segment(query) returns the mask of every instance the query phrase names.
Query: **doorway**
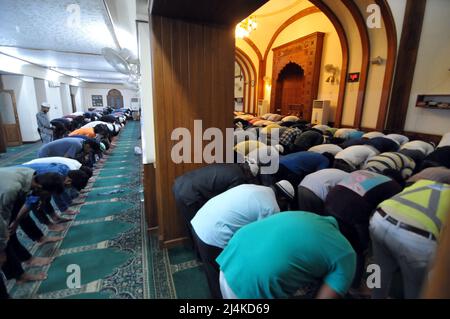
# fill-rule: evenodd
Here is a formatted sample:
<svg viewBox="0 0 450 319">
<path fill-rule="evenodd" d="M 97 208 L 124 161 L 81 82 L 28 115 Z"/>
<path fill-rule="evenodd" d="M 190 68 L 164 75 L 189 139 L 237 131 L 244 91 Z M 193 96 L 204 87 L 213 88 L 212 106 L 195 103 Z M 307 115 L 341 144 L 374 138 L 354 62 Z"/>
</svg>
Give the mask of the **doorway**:
<svg viewBox="0 0 450 319">
<path fill-rule="evenodd" d="M 2 114 L 2 118 L 1 129 L 7 146 L 17 146 L 22 145 L 22 140 L 18 115 L 17 110 L 16 100 L 14 91 L 10 90 L 4 90 L 0 92 L 0 113 Z"/>
<path fill-rule="evenodd" d="M 123 97 L 120 91 L 115 89 L 113 89 L 108 92 L 107 99 L 108 106 L 113 108 L 115 109 L 119 109 L 124 107 Z"/>
<path fill-rule="evenodd" d="M 303 100 L 305 85 L 304 71 L 298 64 L 292 63 L 288 63 L 281 71 L 277 79 L 275 98 L 276 107 L 282 114 L 289 115 L 296 115 L 302 118 L 308 118 L 306 114 L 304 114 L 304 106 L 306 101 Z"/>
<path fill-rule="evenodd" d="M 71 94 L 71 100 L 72 112 L 75 113 L 76 111 L 76 98 L 74 94 Z"/>
</svg>

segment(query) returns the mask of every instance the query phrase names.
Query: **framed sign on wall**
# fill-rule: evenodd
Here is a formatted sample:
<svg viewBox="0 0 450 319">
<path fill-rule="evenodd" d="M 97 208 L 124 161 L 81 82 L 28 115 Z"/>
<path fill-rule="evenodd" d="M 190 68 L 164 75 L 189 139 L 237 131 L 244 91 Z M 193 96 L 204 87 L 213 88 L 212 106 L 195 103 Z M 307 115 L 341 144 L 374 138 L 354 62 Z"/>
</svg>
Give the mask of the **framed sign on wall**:
<svg viewBox="0 0 450 319">
<path fill-rule="evenodd" d="M 92 95 L 92 106 L 95 107 L 103 107 L 103 96 L 101 95 Z"/>
</svg>

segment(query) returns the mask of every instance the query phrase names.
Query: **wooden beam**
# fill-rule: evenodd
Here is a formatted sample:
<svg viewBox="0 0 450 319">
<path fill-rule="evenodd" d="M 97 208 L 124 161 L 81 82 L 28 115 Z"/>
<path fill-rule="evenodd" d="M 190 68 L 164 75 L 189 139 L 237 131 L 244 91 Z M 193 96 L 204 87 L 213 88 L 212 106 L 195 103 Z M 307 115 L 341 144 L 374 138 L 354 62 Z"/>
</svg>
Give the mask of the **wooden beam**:
<svg viewBox="0 0 450 319">
<path fill-rule="evenodd" d="M 358 90 L 357 101 L 355 112 L 354 123 L 354 127 L 360 129 L 364 110 L 364 105 L 367 85 L 369 68 L 370 60 L 370 45 L 369 34 L 367 29 L 365 20 L 360 11 L 357 5 L 351 0 L 342 0 L 344 4 L 349 11 L 353 18 L 357 26 L 362 46 L 362 62 L 361 69 L 359 86 Z"/>
<path fill-rule="evenodd" d="M 423 23 L 427 0 L 408 0 L 406 7 L 397 63 L 392 91 L 395 92 L 391 98 L 386 126 L 387 131 L 397 131 L 401 132 L 404 128 L 409 104 L 411 89 L 413 82 Z"/>
<path fill-rule="evenodd" d="M 385 76 L 383 81 L 382 94 L 380 102 L 376 128 L 379 131 L 383 131 L 385 128 L 387 113 L 394 75 L 394 71 L 396 63 L 397 53 L 397 32 L 394 19 L 387 0 L 376 0 L 376 4 L 380 7 L 385 27 L 388 44 L 388 50 L 386 60 Z"/>
<path fill-rule="evenodd" d="M 154 228 L 158 226 L 157 210 L 156 205 L 156 192 L 155 187 L 156 189 L 155 178 L 155 168 L 153 164 L 145 164 L 144 167 L 143 179 L 144 197 L 144 206 L 147 225 L 148 229 Z"/>
<path fill-rule="evenodd" d="M 200 23 L 224 25 L 235 25 L 244 19 L 268 1 L 269 0 L 226 0 L 228 1 L 220 0 L 152 0 L 149 7 L 151 15 L 156 15 L 176 19 L 180 19 Z"/>
</svg>

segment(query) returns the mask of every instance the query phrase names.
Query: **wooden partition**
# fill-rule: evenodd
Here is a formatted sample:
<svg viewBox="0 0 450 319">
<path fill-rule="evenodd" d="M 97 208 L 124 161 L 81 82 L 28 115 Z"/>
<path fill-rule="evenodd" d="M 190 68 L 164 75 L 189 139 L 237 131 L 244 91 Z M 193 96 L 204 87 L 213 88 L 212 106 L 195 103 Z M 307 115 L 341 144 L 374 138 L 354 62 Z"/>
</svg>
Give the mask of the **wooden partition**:
<svg viewBox="0 0 450 319">
<path fill-rule="evenodd" d="M 230 27 L 218 26 L 195 23 L 157 16 L 151 16 L 151 37 L 153 68 L 154 115 L 156 138 L 156 161 L 155 165 L 156 203 L 160 242 L 166 246 L 182 241 L 185 236 L 185 229 L 180 215 L 177 211 L 172 191 L 173 183 L 176 177 L 201 165 L 190 163 L 175 164 L 171 157 L 171 148 L 179 141 L 171 141 L 171 134 L 175 128 L 187 128 L 194 139 L 194 120 L 202 120 L 203 130 L 210 127 L 218 127 L 224 132 L 227 127 L 233 127 L 234 93 L 234 62 L 235 56 L 234 41 L 234 29 Z M 194 160 L 194 151 L 192 146 L 192 160 Z"/>
</svg>

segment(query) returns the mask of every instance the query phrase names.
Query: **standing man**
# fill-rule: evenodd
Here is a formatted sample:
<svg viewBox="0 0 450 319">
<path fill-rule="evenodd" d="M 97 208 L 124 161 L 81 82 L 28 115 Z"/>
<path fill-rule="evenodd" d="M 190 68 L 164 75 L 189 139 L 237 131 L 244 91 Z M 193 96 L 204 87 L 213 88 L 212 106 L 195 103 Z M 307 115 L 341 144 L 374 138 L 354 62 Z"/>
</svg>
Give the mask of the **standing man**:
<svg viewBox="0 0 450 319">
<path fill-rule="evenodd" d="M 40 112 L 36 114 L 36 117 L 38 125 L 38 130 L 42 140 L 43 144 L 45 144 L 50 143 L 53 139 L 53 129 L 47 114 L 50 110 L 50 106 L 47 102 L 43 102 L 41 105 L 41 110 Z"/>
</svg>

